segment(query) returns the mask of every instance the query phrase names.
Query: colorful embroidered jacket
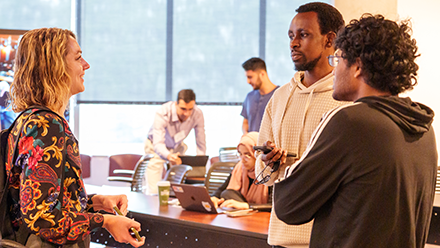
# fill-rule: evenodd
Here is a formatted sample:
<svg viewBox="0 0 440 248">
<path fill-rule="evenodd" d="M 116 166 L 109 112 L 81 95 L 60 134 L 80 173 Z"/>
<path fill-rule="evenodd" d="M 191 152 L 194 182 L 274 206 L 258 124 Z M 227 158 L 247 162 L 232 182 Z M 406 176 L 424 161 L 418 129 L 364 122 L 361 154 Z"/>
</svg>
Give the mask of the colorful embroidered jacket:
<svg viewBox="0 0 440 248">
<path fill-rule="evenodd" d="M 13 227 L 17 230 L 20 225 L 26 225 L 29 232 L 38 235 L 44 240 L 57 244 L 72 244 L 83 240 L 92 230 L 102 226 L 104 220 L 102 214 L 87 212 L 91 207 L 91 202 L 86 194 L 81 174 L 81 164 L 77 140 L 69 129 L 68 123 L 53 112 L 44 110 L 34 114 L 26 121 L 30 113 L 38 109 L 32 109 L 25 112 L 18 120 L 8 139 L 6 166 L 9 182 L 9 192 L 13 207 L 10 213 Z M 60 193 L 60 183 L 62 176 L 62 168 L 65 169 L 63 204 L 59 203 L 58 197 Z M 15 154 L 16 158 L 13 162 L 13 148 L 17 138 L 20 138 Z M 62 164 L 65 146 L 67 150 L 64 168 Z M 25 127 L 20 134 L 24 120 Z"/>
</svg>

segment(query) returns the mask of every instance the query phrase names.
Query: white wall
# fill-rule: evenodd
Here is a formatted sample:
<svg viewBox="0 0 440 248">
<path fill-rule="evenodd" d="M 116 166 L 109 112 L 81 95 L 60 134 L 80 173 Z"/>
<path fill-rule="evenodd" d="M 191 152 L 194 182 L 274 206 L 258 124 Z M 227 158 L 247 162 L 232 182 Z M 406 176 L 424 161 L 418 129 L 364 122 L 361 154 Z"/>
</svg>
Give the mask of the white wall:
<svg viewBox="0 0 440 248">
<path fill-rule="evenodd" d="M 419 71 L 418 84 L 413 91 L 407 94 L 414 100 L 421 102 L 432 108 L 439 117 L 440 115 L 440 103 L 439 99 L 440 87 L 440 83 L 436 73 L 439 68 L 438 62 L 440 59 L 440 52 L 438 46 L 440 35 L 438 28 L 440 17 L 438 11 L 440 8 L 440 1 L 436 0 L 421 0 L 417 1 L 407 0 L 398 0 L 398 14 L 401 19 L 411 18 L 413 30 L 413 36 L 417 42 L 421 56 L 417 60 L 419 67 Z M 440 121 L 435 118 L 434 123 L 434 128 L 437 132 L 437 147 L 439 151 L 440 129 Z"/>
</svg>

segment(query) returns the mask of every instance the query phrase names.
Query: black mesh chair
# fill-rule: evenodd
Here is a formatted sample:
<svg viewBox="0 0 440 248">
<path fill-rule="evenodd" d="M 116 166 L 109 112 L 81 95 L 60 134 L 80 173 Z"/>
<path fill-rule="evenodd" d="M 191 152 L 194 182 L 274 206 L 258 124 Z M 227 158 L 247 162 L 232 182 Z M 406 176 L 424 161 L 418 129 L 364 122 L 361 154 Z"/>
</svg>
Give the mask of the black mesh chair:
<svg viewBox="0 0 440 248">
<path fill-rule="evenodd" d="M 236 164 L 235 162 L 217 162 L 213 164 L 212 164 L 207 173 L 205 179 L 205 186 L 207 189 L 210 195 L 211 195 L 221 186 L 222 186 L 229 176 L 234 168 Z"/>
<path fill-rule="evenodd" d="M 181 164 L 181 165 L 172 166 L 166 173 L 164 180 L 169 181 L 172 183 L 184 183 L 187 173 L 192 170 L 192 167 L 188 165 Z"/>
<path fill-rule="evenodd" d="M 219 150 L 219 161 L 222 162 L 232 162 L 237 163 L 240 159 L 238 152 L 236 147 L 221 147 Z"/>
<path fill-rule="evenodd" d="M 135 166 L 135 170 L 116 170 L 112 171 L 116 174 L 125 175 L 130 175 L 130 177 L 118 176 L 111 176 L 107 178 L 109 182 L 110 181 L 124 182 L 131 183 L 131 191 L 138 192 L 142 192 L 142 185 L 147 165 L 150 159 L 154 157 L 154 155 L 150 154 L 146 154 L 148 155 L 143 155 L 138 161 Z"/>
<path fill-rule="evenodd" d="M 438 167 L 437 174 L 436 184 L 436 188 L 435 190 L 436 194 L 440 194 L 440 167 Z"/>
</svg>

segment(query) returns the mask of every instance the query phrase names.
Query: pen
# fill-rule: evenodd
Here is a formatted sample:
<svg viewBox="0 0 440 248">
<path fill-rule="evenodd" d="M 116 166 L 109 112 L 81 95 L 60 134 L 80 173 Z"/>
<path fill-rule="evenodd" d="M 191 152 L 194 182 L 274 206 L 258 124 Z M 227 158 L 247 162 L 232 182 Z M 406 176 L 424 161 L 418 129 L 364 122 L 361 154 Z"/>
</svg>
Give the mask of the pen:
<svg viewBox="0 0 440 248">
<path fill-rule="evenodd" d="M 133 228 L 135 227 L 131 227 L 130 229 L 135 235 L 137 240 L 140 241 L 142 240 L 137 230 L 135 229 Z M 121 212 L 117 206 L 114 206 L 113 208 L 117 215 L 123 216 L 122 212 Z"/>
</svg>

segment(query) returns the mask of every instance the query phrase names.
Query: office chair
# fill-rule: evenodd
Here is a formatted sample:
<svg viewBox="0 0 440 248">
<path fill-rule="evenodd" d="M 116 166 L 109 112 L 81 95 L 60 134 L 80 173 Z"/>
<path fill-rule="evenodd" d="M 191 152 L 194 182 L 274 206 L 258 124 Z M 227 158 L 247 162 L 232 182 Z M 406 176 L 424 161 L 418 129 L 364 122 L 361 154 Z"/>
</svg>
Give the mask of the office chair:
<svg viewBox="0 0 440 248">
<path fill-rule="evenodd" d="M 210 195 L 214 193 L 220 186 L 222 186 L 229 176 L 234 168 L 236 164 L 235 162 L 217 162 L 213 164 L 212 164 L 207 173 L 205 179 L 205 186 L 207 189 Z"/>
<path fill-rule="evenodd" d="M 219 161 L 222 162 L 232 162 L 237 163 L 240 159 L 238 152 L 236 147 L 221 147 L 219 150 Z"/>
<path fill-rule="evenodd" d="M 142 192 L 142 185 L 147 165 L 150 159 L 154 157 L 154 155 L 150 154 L 149 154 L 142 156 L 137 162 L 134 169 L 135 170 L 114 170 L 113 172 L 116 174 L 120 174 L 131 175 L 131 177 L 117 176 L 111 176 L 107 177 L 108 181 L 114 181 L 131 183 L 131 191 L 138 192 Z"/>
<path fill-rule="evenodd" d="M 88 178 L 91 176 L 91 156 L 83 154 L 80 154 L 81 164 L 82 177 L 83 179 Z"/>
<path fill-rule="evenodd" d="M 119 176 L 121 175 L 117 175 L 119 170 L 134 170 L 137 163 L 142 156 L 143 155 L 135 154 L 116 154 L 118 155 L 113 155 L 109 157 L 109 176 Z M 126 172 L 122 172 L 124 173 L 126 177 L 131 175 Z"/>
<path fill-rule="evenodd" d="M 436 185 L 435 192 L 436 194 L 440 194 L 440 167 L 439 165 L 437 172 Z"/>
<path fill-rule="evenodd" d="M 166 173 L 164 180 L 169 181 L 172 183 L 179 183 L 179 184 L 184 182 L 186 178 L 187 173 L 192 170 L 192 166 L 182 164 L 180 165 L 172 166 Z"/>
</svg>

